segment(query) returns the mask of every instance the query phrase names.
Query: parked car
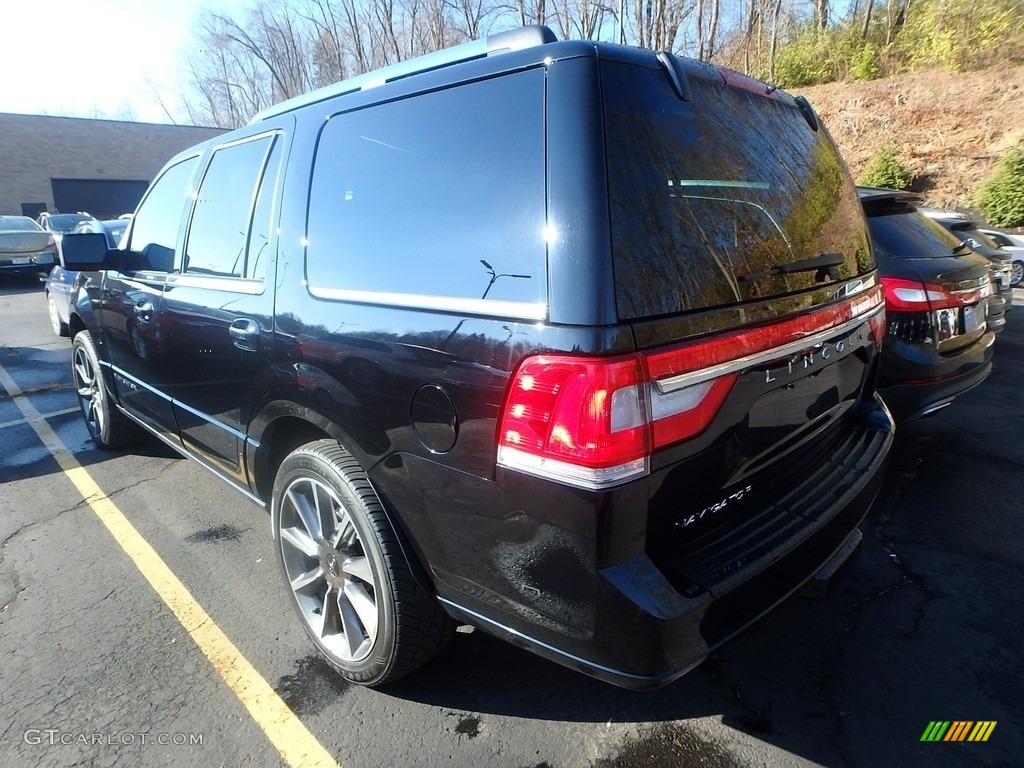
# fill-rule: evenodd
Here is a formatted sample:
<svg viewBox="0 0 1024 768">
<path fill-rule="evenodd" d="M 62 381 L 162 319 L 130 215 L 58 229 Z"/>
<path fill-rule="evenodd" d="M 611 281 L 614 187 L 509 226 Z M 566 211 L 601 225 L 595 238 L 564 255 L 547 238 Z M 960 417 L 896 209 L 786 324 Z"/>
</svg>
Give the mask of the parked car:
<svg viewBox="0 0 1024 768">
<path fill-rule="evenodd" d="M 75 226 L 72 232 L 73 234 L 92 233 L 101 233 L 106 235 L 109 250 L 117 248 L 121 238 L 126 230 L 129 222 L 123 219 L 102 220 L 90 219 L 81 222 Z"/>
<path fill-rule="evenodd" d="M 68 324 L 71 297 L 75 281 L 78 275 L 77 271 L 65 269 L 62 264 L 58 264 L 49 271 L 44 287 L 44 294 L 47 304 L 49 320 L 55 334 L 62 337 L 69 335 Z M 99 233 L 105 235 L 108 249 L 114 249 L 118 246 L 120 239 L 127 227 L 128 222 L 120 219 L 102 221 L 94 219 L 88 219 L 78 223 L 69 235 L 75 235 L 89 233 Z"/>
<path fill-rule="evenodd" d="M 100 447 L 124 445 L 139 424 L 270 511 L 277 560 L 301 625 L 325 659 L 349 682 L 380 686 L 412 670 L 441 649 L 457 623 L 468 623 L 595 677 L 636 689 L 657 686 L 680 676 L 815 575 L 831 575 L 859 541 L 858 525 L 878 492 L 894 424 L 873 384 L 884 327 L 884 299 L 857 194 L 832 141 L 807 102 L 733 72 L 666 54 L 592 42 L 557 42 L 548 28 L 530 27 L 489 37 L 321 89 L 264 111 L 247 125 L 171 158 L 143 198 L 118 251 L 94 233 L 65 239 L 66 267 L 83 269 L 70 316 L 74 381 L 88 429 Z M 134 326 L 147 342 L 143 355 L 130 338 Z"/>
<path fill-rule="evenodd" d="M 94 220 L 91 215 L 83 212 L 62 214 L 57 213 L 41 212 L 36 220 L 40 227 L 50 232 L 58 245 L 64 235 L 72 232 L 77 225 L 85 221 Z"/>
<path fill-rule="evenodd" d="M 42 229 L 28 216 L 0 216 L 0 274 L 42 274 L 49 271 L 56 262 L 57 245 L 51 234 Z"/>
<path fill-rule="evenodd" d="M 1024 236 L 988 229 L 979 229 L 981 233 L 991 239 L 996 246 L 1009 253 L 1012 259 L 1012 268 L 1011 285 L 1015 287 L 1019 285 L 1024 277 Z"/>
<path fill-rule="evenodd" d="M 993 330 L 1000 331 L 1005 327 L 1005 315 L 1012 305 L 1012 257 L 1008 252 L 999 248 L 996 244 L 980 231 L 978 222 L 965 214 L 922 206 L 919 210 L 925 215 L 934 220 L 958 237 L 962 246 L 988 259 L 996 279 L 996 289 L 990 302 L 990 324 Z"/>
<path fill-rule="evenodd" d="M 960 247 L 961 239 L 918 210 L 921 195 L 886 189 L 859 187 L 858 191 L 866 214 L 886 300 L 887 334 L 882 347 L 878 385 L 886 402 L 898 422 L 929 416 L 951 404 L 955 398 L 981 383 L 990 374 L 994 333 L 987 327 L 986 300 L 994 289 L 988 259 Z"/>
</svg>

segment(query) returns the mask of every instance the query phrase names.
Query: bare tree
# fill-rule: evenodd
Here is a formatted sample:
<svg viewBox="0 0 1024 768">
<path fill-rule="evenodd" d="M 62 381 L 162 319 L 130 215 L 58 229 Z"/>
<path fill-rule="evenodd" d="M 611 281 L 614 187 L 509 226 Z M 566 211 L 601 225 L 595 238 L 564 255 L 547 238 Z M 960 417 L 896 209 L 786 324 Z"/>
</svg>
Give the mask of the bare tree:
<svg viewBox="0 0 1024 768">
<path fill-rule="evenodd" d="M 710 61 L 715 51 L 715 39 L 718 29 L 720 13 L 720 0 L 697 0 L 693 14 L 695 34 L 694 56 L 703 61 Z"/>
</svg>

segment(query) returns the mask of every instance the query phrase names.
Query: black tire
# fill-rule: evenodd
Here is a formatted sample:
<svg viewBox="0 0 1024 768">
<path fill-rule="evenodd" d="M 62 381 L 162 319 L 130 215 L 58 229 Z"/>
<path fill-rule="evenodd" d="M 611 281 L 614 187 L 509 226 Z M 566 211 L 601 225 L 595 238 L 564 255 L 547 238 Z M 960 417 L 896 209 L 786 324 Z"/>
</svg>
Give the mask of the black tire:
<svg viewBox="0 0 1024 768">
<path fill-rule="evenodd" d="M 1012 266 L 1011 285 L 1015 287 L 1019 286 L 1024 278 L 1024 261 L 1018 261 L 1012 261 Z"/>
<path fill-rule="evenodd" d="M 68 324 L 61 320 L 54 300 L 50 292 L 46 290 L 47 307 L 52 329 L 57 336 L 66 338 L 69 334 L 69 328 Z"/>
<path fill-rule="evenodd" d="M 113 404 L 103 379 L 95 346 L 88 331 L 83 330 L 76 334 L 72 341 L 72 373 L 80 407 L 91 438 L 101 449 L 115 449 L 129 444 L 139 437 L 139 428 Z"/>
<path fill-rule="evenodd" d="M 297 448 L 281 464 L 274 484 L 271 513 L 275 547 L 285 583 L 302 626 L 324 659 L 347 681 L 370 687 L 391 683 L 434 657 L 447 643 L 455 627 L 434 596 L 426 592 L 416 580 L 392 526 L 364 472 L 352 456 L 333 440 L 319 440 Z"/>
</svg>

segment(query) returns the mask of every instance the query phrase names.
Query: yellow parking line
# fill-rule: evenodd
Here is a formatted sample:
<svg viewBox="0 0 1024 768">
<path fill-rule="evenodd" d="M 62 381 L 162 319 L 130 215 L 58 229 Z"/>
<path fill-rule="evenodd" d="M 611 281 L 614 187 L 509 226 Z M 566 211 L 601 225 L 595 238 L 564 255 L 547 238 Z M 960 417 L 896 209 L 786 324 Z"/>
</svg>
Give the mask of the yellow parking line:
<svg viewBox="0 0 1024 768">
<path fill-rule="evenodd" d="M 308 730 L 213 620 L 156 552 L 78 462 L 1 365 L 0 381 L 14 402 L 86 502 L 196 643 L 225 682 L 280 753 L 285 762 L 293 768 L 320 766 L 338 766 L 337 762 Z"/>
</svg>

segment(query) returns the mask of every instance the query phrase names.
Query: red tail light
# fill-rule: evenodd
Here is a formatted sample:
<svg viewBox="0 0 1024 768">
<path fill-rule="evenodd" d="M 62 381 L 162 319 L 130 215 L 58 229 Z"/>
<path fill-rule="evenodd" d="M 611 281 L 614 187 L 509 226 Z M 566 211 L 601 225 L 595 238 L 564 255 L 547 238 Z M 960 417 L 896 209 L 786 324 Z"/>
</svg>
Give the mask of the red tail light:
<svg viewBox="0 0 1024 768">
<path fill-rule="evenodd" d="M 899 311 L 927 311 L 976 304 L 988 295 L 988 286 L 977 286 L 964 290 L 952 291 L 940 285 L 912 280 L 884 277 L 881 278 L 884 287 L 886 304 L 889 309 Z"/>
<path fill-rule="evenodd" d="M 876 341 L 876 317 L 884 331 L 881 290 L 877 287 L 840 304 L 773 324 L 724 334 L 647 353 L 633 353 L 606 358 L 562 355 L 538 355 L 525 358 L 513 374 L 499 424 L 498 465 L 593 490 L 612 486 L 647 473 L 652 451 L 696 436 L 705 431 L 722 406 L 742 370 L 809 345 L 815 335 L 838 332 L 841 325 L 871 319 L 871 340 Z"/>
<path fill-rule="evenodd" d="M 641 360 L 637 354 L 607 358 L 584 358 L 548 355 L 529 357 L 521 363 L 510 385 L 500 427 L 499 444 L 499 463 L 532 473 L 555 477 L 583 487 L 603 487 L 646 472 L 651 443 L 643 397 Z"/>
<path fill-rule="evenodd" d="M 57 245 L 56 240 L 52 234 L 48 235 L 48 240 L 44 250 L 57 250 Z"/>
</svg>

